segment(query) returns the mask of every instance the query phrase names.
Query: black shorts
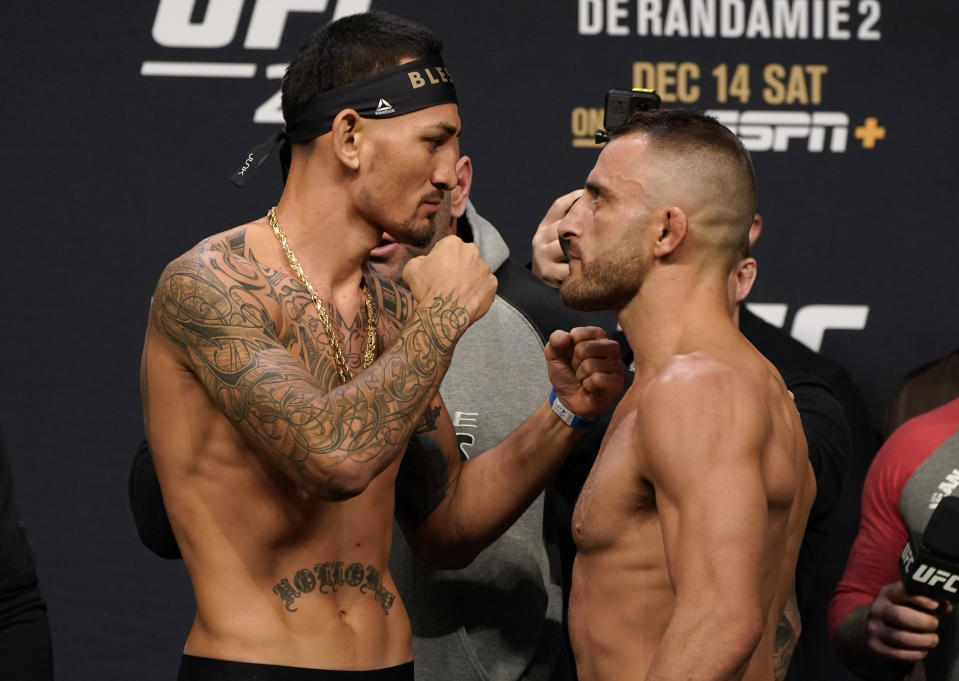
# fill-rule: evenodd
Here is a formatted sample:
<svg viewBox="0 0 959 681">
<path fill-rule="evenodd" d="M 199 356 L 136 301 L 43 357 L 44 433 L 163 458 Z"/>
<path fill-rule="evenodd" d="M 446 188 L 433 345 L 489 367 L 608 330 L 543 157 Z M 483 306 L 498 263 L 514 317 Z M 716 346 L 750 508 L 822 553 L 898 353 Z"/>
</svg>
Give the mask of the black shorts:
<svg viewBox="0 0 959 681">
<path fill-rule="evenodd" d="M 413 681 L 413 662 L 385 669 L 357 671 L 325 670 L 230 661 L 187 655 L 183 655 L 177 679 L 181 681 Z"/>
</svg>

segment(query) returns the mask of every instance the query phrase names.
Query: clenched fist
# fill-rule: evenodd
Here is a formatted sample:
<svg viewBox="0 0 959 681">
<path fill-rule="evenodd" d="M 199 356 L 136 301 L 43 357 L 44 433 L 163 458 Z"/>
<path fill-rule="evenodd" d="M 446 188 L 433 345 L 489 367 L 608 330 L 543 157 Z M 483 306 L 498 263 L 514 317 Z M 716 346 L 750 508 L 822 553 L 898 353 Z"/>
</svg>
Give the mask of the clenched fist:
<svg viewBox="0 0 959 681">
<path fill-rule="evenodd" d="M 475 244 L 465 242 L 453 235 L 441 239 L 427 255 L 413 258 L 406 264 L 402 275 L 418 305 L 433 306 L 435 301 L 442 300 L 444 304 L 466 314 L 462 331 L 485 314 L 489 308 L 497 290 L 497 282 Z"/>
<path fill-rule="evenodd" d="M 570 409 L 582 418 L 594 418 L 603 413 L 622 389 L 624 382 L 624 365 L 621 359 L 619 344 L 607 337 L 605 332 L 599 327 L 576 327 L 567 332 L 558 330 L 552 333 L 544 351 L 550 380 L 558 397 Z"/>
</svg>

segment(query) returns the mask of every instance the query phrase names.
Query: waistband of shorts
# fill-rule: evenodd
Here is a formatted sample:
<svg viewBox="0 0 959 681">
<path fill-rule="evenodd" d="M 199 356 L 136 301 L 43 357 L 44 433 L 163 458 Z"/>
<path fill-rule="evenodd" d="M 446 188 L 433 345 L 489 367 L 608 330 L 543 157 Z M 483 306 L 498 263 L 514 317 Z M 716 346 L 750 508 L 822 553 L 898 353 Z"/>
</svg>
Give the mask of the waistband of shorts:
<svg viewBox="0 0 959 681">
<path fill-rule="evenodd" d="M 329 670 L 232 661 L 188 655 L 184 654 L 179 668 L 178 681 L 366 681 L 413 681 L 413 662 L 387 668 L 361 671 Z"/>
</svg>

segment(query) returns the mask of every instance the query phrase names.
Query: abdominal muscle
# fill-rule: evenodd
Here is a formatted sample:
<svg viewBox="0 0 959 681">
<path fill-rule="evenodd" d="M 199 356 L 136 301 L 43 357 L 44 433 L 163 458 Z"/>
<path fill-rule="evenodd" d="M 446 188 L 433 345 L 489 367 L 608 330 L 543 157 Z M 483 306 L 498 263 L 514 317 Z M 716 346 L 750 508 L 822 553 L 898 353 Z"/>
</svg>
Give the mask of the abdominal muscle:
<svg viewBox="0 0 959 681">
<path fill-rule="evenodd" d="M 361 670 L 395 666 L 412 660 L 410 623 L 387 567 L 392 533 L 393 487 L 398 461 L 376 477 L 362 494 L 341 502 L 324 501 L 307 496 L 293 482 L 247 448 L 230 427 L 218 434 L 208 432 L 203 458 L 184 465 L 162 466 L 162 456 L 156 459 L 166 504 L 194 589 L 198 611 L 184 648 L 185 654 L 244 662 L 324 669 Z"/>
<path fill-rule="evenodd" d="M 654 522 L 641 529 L 643 551 L 621 546 L 593 554 L 577 553 L 573 571 L 573 583 L 569 608 L 569 629 L 579 677 L 583 681 L 606 681 L 642 679 L 647 672 L 668 624 L 675 605 L 675 598 L 664 563 L 649 555 L 651 548 L 663 546 L 658 524 Z"/>
<path fill-rule="evenodd" d="M 397 597 L 387 615 L 372 593 L 362 593 L 355 587 L 340 585 L 337 593 L 301 592 L 292 605 L 297 610 L 290 613 L 274 594 L 264 595 L 264 584 L 244 591 L 235 589 L 229 594 L 215 594 L 204 599 L 208 604 L 226 597 L 235 599 L 240 606 L 230 609 L 200 606 L 184 650 L 187 654 L 235 661 L 323 669 L 354 670 L 378 669 L 402 664 L 411 660 L 410 629 L 405 610 Z M 386 577 L 384 587 L 395 593 L 391 578 Z"/>
</svg>

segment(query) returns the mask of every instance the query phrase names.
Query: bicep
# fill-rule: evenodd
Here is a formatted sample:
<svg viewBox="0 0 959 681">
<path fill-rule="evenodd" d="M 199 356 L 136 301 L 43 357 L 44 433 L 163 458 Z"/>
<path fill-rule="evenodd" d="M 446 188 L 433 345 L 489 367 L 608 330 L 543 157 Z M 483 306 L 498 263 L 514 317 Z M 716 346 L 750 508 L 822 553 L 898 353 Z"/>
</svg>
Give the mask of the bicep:
<svg viewBox="0 0 959 681">
<path fill-rule="evenodd" d="M 766 425 L 761 408 L 723 382 L 713 385 L 696 383 L 692 391 L 669 385 L 639 420 L 639 441 L 643 442 L 663 533 L 668 568 L 678 598 L 694 592 L 697 599 L 710 592 L 720 599 L 752 599 L 758 604 L 763 554 L 768 522 L 768 503 L 761 465 L 761 451 Z"/>
<path fill-rule="evenodd" d="M 705 593 L 736 600 L 752 596 L 758 603 L 762 556 L 768 521 L 767 500 L 757 456 L 740 455 L 723 462 L 723 452 L 716 452 L 708 465 L 687 470 L 681 477 L 674 472 L 661 472 L 654 484 L 669 573 L 678 598 L 694 594 L 697 599 Z M 672 461 L 661 467 L 674 468 L 680 464 Z"/>
<path fill-rule="evenodd" d="M 151 307 L 150 324 L 158 335 L 176 347 L 179 362 L 192 372 L 218 410 L 233 424 L 251 446 L 272 456 L 299 483 L 307 482 L 303 466 L 310 453 L 335 451 L 342 436 L 321 414 L 329 411 L 325 394 L 312 374 L 279 340 L 268 306 L 276 295 L 263 273 L 248 260 L 218 252 L 213 254 L 193 253 L 169 264 L 160 279 Z"/>
<path fill-rule="evenodd" d="M 273 295 L 269 283 L 260 271 L 247 261 L 243 268 L 228 254 L 209 255 L 200 253 L 182 257 L 166 267 L 158 283 L 151 306 L 150 321 L 153 328 L 180 350 L 182 360 L 196 375 L 218 405 L 222 406 L 226 391 L 241 384 L 244 378 L 258 367 L 269 366 L 269 354 L 289 355 L 278 339 L 273 322 L 264 301 Z"/>
</svg>

